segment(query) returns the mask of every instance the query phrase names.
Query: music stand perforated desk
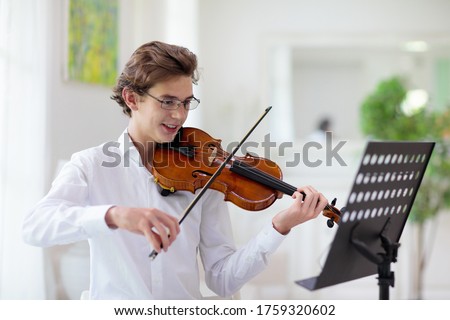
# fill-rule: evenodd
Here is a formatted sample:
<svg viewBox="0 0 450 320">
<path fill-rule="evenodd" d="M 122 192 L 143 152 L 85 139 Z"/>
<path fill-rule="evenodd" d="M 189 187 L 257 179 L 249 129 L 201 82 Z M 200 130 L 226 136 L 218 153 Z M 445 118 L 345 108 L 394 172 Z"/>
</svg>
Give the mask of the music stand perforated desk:
<svg viewBox="0 0 450 320">
<path fill-rule="evenodd" d="M 336 234 L 323 268 L 319 276 L 297 281 L 298 285 L 310 290 L 315 290 L 379 273 L 380 299 L 385 300 L 389 298 L 389 286 L 394 286 L 394 276 L 390 269 L 391 262 L 395 262 L 400 238 L 433 150 L 435 142 L 378 142 L 370 141 L 367 145 L 358 171 L 339 224 L 339 228 Z"/>
</svg>

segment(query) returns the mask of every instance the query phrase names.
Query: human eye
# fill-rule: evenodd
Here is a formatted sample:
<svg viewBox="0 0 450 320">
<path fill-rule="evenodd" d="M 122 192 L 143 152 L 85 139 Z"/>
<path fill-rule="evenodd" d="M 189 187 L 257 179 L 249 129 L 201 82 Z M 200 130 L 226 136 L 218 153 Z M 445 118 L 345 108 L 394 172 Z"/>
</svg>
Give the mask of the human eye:
<svg viewBox="0 0 450 320">
<path fill-rule="evenodd" d="M 177 106 L 177 100 L 173 99 L 170 99 L 166 98 L 161 100 L 161 105 L 162 103 L 163 108 L 172 108 L 176 106 Z"/>
</svg>

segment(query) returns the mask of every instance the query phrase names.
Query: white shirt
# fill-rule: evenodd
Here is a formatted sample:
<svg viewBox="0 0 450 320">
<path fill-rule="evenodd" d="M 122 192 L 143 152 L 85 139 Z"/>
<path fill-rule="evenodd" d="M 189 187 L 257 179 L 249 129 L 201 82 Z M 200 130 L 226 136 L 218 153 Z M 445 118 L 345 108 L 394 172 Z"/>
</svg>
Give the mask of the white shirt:
<svg viewBox="0 0 450 320">
<path fill-rule="evenodd" d="M 125 131 L 117 141 L 110 142 L 74 154 L 55 180 L 50 191 L 30 212 L 24 222 L 23 231 L 25 241 L 30 244 L 43 247 L 89 240 L 91 258 L 90 285 L 90 299 L 201 299 L 197 254 L 199 253 L 205 272 L 205 280 L 208 287 L 219 296 L 227 297 L 238 291 L 245 283 L 264 269 L 267 264 L 267 258 L 281 243 L 284 237 L 275 230 L 270 223 L 254 238 L 237 250 L 234 245 L 228 208 L 221 193 L 211 189 L 206 192 L 180 226 L 181 231 L 167 252 L 162 252 L 152 261 L 148 256 L 154 250 L 144 236 L 120 229 L 111 229 L 106 225 L 104 217 L 108 209 L 114 205 L 134 207 L 156 207 L 180 219 L 182 214 L 194 197 L 192 193 L 185 191 L 178 191 L 166 197 L 162 197 L 152 175 L 141 162 L 140 155 Z"/>
</svg>

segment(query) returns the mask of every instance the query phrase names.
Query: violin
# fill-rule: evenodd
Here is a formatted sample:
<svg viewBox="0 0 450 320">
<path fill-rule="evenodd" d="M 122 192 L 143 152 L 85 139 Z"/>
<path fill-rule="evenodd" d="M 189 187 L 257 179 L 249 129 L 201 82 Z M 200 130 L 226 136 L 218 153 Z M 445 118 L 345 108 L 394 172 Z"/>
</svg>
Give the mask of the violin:
<svg viewBox="0 0 450 320">
<path fill-rule="evenodd" d="M 235 156 L 225 163 L 229 154 L 221 148 L 221 140 L 215 139 L 205 132 L 197 128 L 186 127 L 180 129 L 173 142 L 161 144 L 156 148 L 153 159 L 152 173 L 156 182 L 162 189 L 161 194 L 166 196 L 178 190 L 185 190 L 194 193 L 198 188 L 203 188 L 206 184 L 217 171 L 220 166 L 224 166 L 220 173 L 208 187 L 223 193 L 225 201 L 229 201 L 241 208 L 251 211 L 257 211 L 266 209 L 285 194 L 291 195 L 298 189 L 282 180 L 282 171 L 278 165 L 271 160 L 247 154 L 242 157 Z M 335 207 L 336 199 L 331 204 L 327 204 L 323 211 L 323 215 L 329 218 L 326 223 L 330 228 L 340 221 L 341 212 Z"/>
<path fill-rule="evenodd" d="M 215 139 L 202 130 L 194 128 L 181 128 L 173 142 L 160 144 L 155 150 L 151 170 L 156 183 L 163 189 L 161 193 L 164 197 L 178 190 L 186 190 L 194 193 L 198 189 L 202 188 L 185 210 L 179 222 L 180 225 L 209 187 L 225 194 L 225 201 L 229 201 L 244 209 L 255 211 L 265 209 L 285 194 L 291 195 L 298 189 L 282 181 L 282 173 L 277 164 L 270 160 L 252 156 L 248 154 L 244 157 L 235 157 L 236 152 L 251 133 L 273 107 L 268 107 L 260 118 L 231 153 L 225 152 L 221 146 L 221 140 Z M 327 204 L 323 211 L 323 215 L 329 218 L 326 223 L 330 228 L 340 221 L 341 212 L 335 207 L 336 199 L 331 204 Z M 154 249 L 149 256 L 152 260 L 159 254 Z M 303 192 L 303 197 L 307 196 Z"/>
</svg>

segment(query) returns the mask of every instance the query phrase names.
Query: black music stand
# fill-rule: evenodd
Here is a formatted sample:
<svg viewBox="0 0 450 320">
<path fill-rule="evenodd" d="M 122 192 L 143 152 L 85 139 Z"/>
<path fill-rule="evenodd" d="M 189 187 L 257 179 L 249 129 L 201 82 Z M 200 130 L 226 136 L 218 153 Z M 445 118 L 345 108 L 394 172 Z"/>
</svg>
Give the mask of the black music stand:
<svg viewBox="0 0 450 320">
<path fill-rule="evenodd" d="M 433 150 L 435 142 L 369 142 L 364 154 L 337 231 L 320 276 L 297 281 L 297 284 L 310 290 L 314 290 L 361 278 L 378 272 L 379 298 L 383 300 L 389 299 L 389 286 L 394 287 L 394 273 L 390 270 L 391 263 L 397 261 L 397 253 L 400 238 Z"/>
</svg>

